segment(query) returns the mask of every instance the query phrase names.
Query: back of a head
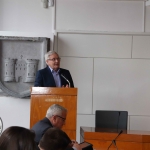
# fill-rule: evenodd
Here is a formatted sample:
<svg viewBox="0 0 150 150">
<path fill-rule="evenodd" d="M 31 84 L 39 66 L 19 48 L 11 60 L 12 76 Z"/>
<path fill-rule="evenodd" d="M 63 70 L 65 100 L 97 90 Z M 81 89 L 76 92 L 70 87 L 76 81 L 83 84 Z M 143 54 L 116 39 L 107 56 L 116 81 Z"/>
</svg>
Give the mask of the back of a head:
<svg viewBox="0 0 150 150">
<path fill-rule="evenodd" d="M 39 146 L 41 149 L 46 150 L 64 150 L 68 147 L 71 142 L 71 141 L 67 134 L 60 129 L 56 128 L 51 128 L 47 130 L 40 141 Z"/>
<path fill-rule="evenodd" d="M 48 118 L 50 118 L 54 115 L 61 115 L 63 111 L 66 112 L 67 112 L 67 109 L 62 106 L 58 104 L 54 104 L 50 106 L 47 111 L 46 116 Z"/>
<path fill-rule="evenodd" d="M 16 126 L 12 126 L 12 127 L 7 128 L 2 134 L 0 137 L 0 150 L 35 150 L 36 148 L 36 146 L 34 140 L 35 134 L 31 130 L 21 127 Z"/>
</svg>

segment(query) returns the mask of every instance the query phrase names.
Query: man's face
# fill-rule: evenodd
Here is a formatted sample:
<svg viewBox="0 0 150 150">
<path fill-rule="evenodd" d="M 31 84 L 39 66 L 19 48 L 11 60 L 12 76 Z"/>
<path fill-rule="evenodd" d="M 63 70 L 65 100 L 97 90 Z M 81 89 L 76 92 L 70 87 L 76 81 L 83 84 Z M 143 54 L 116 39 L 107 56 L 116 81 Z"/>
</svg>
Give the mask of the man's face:
<svg viewBox="0 0 150 150">
<path fill-rule="evenodd" d="M 50 55 L 48 60 L 46 60 L 47 65 L 51 67 L 53 70 L 57 71 L 59 69 L 60 65 L 60 59 L 58 55 L 56 54 L 52 54 L 51 57 Z"/>
<path fill-rule="evenodd" d="M 65 126 L 65 121 L 67 116 L 67 112 L 62 112 L 62 114 L 61 115 L 57 115 L 53 116 L 54 118 L 53 126 L 59 128 L 60 130 L 63 126 L 64 124 Z"/>
</svg>

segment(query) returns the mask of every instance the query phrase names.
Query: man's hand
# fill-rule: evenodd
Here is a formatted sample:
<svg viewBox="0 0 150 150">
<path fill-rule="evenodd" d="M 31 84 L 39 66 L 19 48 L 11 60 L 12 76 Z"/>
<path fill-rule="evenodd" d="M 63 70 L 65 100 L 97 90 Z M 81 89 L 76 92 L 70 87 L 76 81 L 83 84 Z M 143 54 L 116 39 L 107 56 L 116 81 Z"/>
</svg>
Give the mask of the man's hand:
<svg viewBox="0 0 150 150">
<path fill-rule="evenodd" d="M 78 143 L 74 143 L 72 148 L 74 148 L 76 150 L 82 150 L 80 145 Z"/>
<path fill-rule="evenodd" d="M 68 83 L 66 86 L 62 85 L 63 88 L 69 88 L 69 87 Z"/>
<path fill-rule="evenodd" d="M 82 150 L 81 147 L 76 140 L 72 140 L 72 144 L 73 144 L 72 148 L 74 148 L 76 150 Z"/>
</svg>

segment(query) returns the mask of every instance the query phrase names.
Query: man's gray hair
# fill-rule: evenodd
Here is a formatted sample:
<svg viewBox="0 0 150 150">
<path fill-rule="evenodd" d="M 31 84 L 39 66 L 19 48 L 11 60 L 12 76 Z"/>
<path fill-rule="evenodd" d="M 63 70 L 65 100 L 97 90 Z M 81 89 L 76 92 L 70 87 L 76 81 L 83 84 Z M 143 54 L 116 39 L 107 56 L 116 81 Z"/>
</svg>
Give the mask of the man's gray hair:
<svg viewBox="0 0 150 150">
<path fill-rule="evenodd" d="M 67 109 L 62 106 L 58 104 L 54 104 L 50 106 L 47 111 L 46 116 L 48 118 L 50 118 L 54 115 L 61 115 L 63 111 L 64 112 L 67 112 Z"/>
<path fill-rule="evenodd" d="M 45 61 L 49 59 L 49 56 L 54 55 L 52 54 L 57 54 L 59 56 L 55 51 L 48 51 L 45 55 Z"/>
</svg>

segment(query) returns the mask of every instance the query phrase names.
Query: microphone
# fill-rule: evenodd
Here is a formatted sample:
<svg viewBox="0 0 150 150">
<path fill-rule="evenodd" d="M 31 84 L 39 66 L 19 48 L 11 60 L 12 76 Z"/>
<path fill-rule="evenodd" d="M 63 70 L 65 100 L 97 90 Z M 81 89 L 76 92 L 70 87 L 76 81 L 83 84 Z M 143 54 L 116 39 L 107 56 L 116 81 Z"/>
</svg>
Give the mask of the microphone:
<svg viewBox="0 0 150 150">
<path fill-rule="evenodd" d="M 110 149 L 108 148 L 110 148 L 112 144 L 114 144 L 116 148 L 116 150 L 118 150 L 117 146 L 116 145 L 116 140 L 118 137 L 123 131 L 122 129 L 113 141 L 112 139 L 112 142 L 107 149 L 108 150 Z"/>
<path fill-rule="evenodd" d="M 70 88 L 70 81 L 62 74 L 61 75 L 68 83 Z"/>
</svg>

